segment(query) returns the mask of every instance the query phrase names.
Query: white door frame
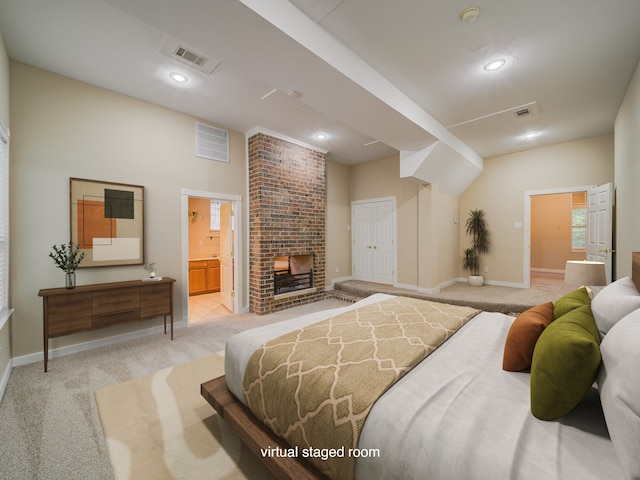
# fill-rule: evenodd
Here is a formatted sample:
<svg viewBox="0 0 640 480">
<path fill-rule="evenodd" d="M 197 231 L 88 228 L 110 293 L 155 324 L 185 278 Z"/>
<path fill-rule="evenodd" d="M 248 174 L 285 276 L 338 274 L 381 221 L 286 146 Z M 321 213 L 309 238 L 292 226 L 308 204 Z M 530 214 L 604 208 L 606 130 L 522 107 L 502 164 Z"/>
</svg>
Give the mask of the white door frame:
<svg viewBox="0 0 640 480">
<path fill-rule="evenodd" d="M 188 205 L 189 197 L 195 197 L 230 201 L 234 212 L 236 229 L 235 227 L 234 243 L 233 247 L 235 258 L 233 265 L 234 275 L 234 313 L 240 313 L 240 306 L 243 305 L 243 282 L 242 233 L 243 220 L 242 219 L 243 205 L 242 196 L 185 189 L 182 189 L 181 194 L 182 199 L 181 206 L 182 217 L 181 222 L 182 257 L 182 280 L 181 285 L 182 291 L 183 319 L 188 326 L 189 310 L 188 292 L 189 280 L 189 220 Z"/>
<path fill-rule="evenodd" d="M 530 271 L 531 229 L 531 196 L 583 192 L 587 192 L 593 185 L 588 185 L 586 186 L 582 186 L 562 188 L 528 191 L 524 191 L 524 247 L 523 270 L 523 288 L 530 288 Z"/>
</svg>

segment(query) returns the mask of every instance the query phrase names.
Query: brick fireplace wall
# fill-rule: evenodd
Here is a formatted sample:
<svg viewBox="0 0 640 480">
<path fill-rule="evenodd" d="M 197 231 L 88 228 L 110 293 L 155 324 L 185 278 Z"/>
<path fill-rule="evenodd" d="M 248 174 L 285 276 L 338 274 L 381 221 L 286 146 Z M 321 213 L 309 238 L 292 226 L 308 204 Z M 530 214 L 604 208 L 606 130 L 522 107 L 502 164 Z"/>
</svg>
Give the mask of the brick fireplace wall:
<svg viewBox="0 0 640 480">
<path fill-rule="evenodd" d="M 251 311 L 260 315 L 319 300 L 324 297 L 325 271 L 325 154 L 259 132 L 248 140 L 249 160 L 250 268 L 249 302 Z M 275 256 L 313 255 L 313 268 L 314 284 L 313 288 L 274 296 L 273 272 Z"/>
</svg>

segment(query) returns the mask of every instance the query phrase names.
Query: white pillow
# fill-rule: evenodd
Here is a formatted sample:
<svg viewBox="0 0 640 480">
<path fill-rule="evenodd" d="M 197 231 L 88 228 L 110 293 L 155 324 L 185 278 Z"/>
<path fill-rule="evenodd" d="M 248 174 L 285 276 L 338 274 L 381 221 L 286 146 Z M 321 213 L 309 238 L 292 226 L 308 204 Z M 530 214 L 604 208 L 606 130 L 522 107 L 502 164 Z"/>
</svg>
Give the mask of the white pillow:
<svg viewBox="0 0 640 480">
<path fill-rule="evenodd" d="M 598 382 L 603 410 L 613 446 L 626 478 L 639 479 L 640 474 L 640 382 L 638 377 L 640 370 L 640 310 L 636 310 L 622 319 L 610 330 L 601 343 L 602 364 L 598 377 Z"/>
<path fill-rule="evenodd" d="M 592 300 L 591 307 L 601 338 L 601 340 L 613 326 L 624 317 L 631 312 L 640 308 L 640 295 L 633 282 L 629 277 L 625 277 L 610 284 L 600 291 Z"/>
</svg>

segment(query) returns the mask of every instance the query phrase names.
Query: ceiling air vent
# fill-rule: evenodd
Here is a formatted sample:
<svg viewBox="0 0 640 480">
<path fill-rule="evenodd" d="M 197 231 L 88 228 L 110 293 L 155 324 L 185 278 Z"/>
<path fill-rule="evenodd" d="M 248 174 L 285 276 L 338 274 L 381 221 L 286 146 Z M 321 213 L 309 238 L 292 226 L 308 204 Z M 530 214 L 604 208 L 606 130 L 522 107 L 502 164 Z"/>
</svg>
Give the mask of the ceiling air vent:
<svg viewBox="0 0 640 480">
<path fill-rule="evenodd" d="M 176 50 L 175 55 L 176 55 L 186 61 L 194 64 L 198 66 L 198 67 L 202 66 L 207 62 L 206 58 L 202 57 L 197 54 L 179 46 Z"/>
<path fill-rule="evenodd" d="M 207 159 L 221 161 L 229 163 L 229 132 L 201 123 L 196 123 L 196 156 Z"/>
<path fill-rule="evenodd" d="M 516 118 L 523 118 L 529 116 L 534 115 L 538 113 L 538 109 L 537 102 L 532 102 L 532 103 L 520 106 L 512 110 L 512 111 Z"/>
<path fill-rule="evenodd" d="M 162 54 L 172 59 L 197 70 L 206 73 L 211 73 L 219 64 L 220 60 L 197 50 L 182 43 L 166 34 L 159 49 Z"/>
</svg>

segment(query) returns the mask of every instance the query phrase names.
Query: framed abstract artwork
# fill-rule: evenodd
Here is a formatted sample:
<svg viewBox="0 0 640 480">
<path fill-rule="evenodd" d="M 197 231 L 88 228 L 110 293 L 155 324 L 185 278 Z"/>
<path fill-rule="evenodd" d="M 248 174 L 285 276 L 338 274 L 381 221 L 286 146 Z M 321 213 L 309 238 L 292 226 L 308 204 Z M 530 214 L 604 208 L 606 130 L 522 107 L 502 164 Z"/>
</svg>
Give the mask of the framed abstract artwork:
<svg viewBox="0 0 640 480">
<path fill-rule="evenodd" d="M 78 268 L 89 267 L 144 264 L 144 186 L 123 184 L 76 178 L 70 178 L 70 206 L 71 240 L 77 243 L 86 256 Z"/>
</svg>

